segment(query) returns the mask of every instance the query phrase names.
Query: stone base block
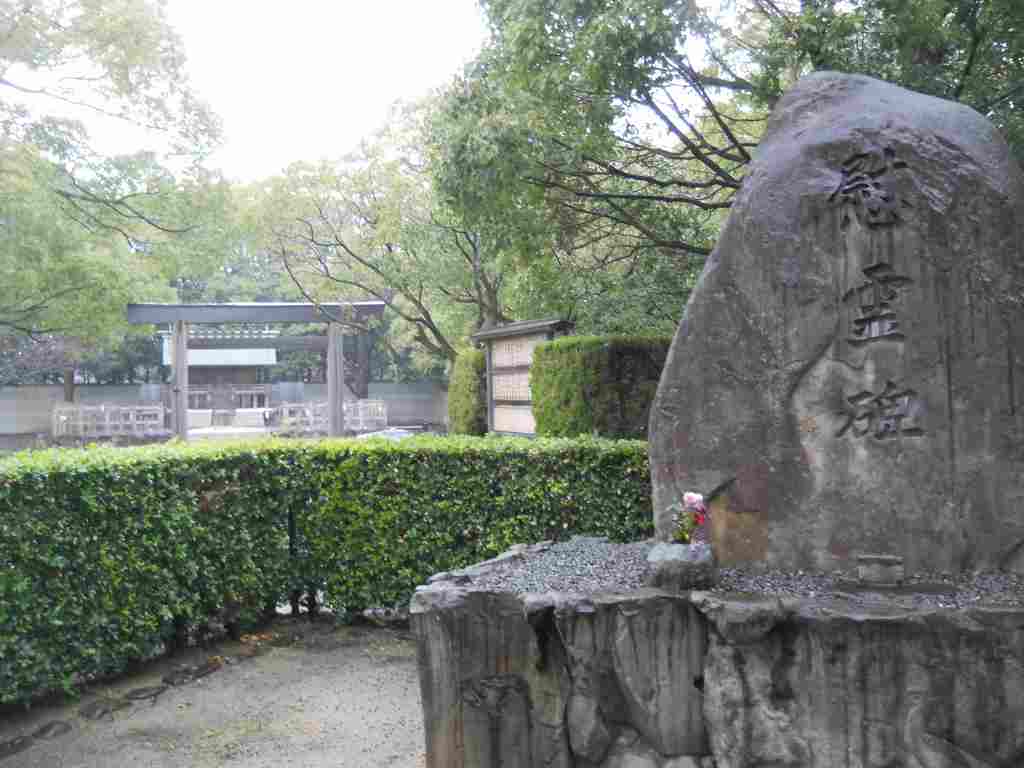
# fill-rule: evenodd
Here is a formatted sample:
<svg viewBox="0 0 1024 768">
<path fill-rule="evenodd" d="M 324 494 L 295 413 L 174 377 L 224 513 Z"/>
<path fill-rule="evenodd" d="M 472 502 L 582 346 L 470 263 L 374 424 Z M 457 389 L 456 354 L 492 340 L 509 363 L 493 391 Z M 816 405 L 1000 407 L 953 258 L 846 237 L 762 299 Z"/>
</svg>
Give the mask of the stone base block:
<svg viewBox="0 0 1024 768">
<path fill-rule="evenodd" d="M 585 596 L 556 593 L 521 595 L 488 591 L 448 577 L 419 589 L 411 602 L 411 618 L 418 642 L 428 768 L 837 768 L 877 768 L 884 766 L 999 768 L 1024 765 L 1024 608 L 978 605 L 968 608 L 917 607 L 905 590 L 799 598 L 694 591 L 682 594 L 650 588 Z"/>
<path fill-rule="evenodd" d="M 862 555 L 857 557 L 857 569 L 859 581 L 864 585 L 894 587 L 904 583 L 904 565 L 902 557 L 885 555 Z"/>
<path fill-rule="evenodd" d="M 705 652 L 705 622 L 684 597 L 652 589 L 584 597 L 553 593 L 523 596 L 472 589 L 450 580 L 440 580 L 418 590 L 411 604 L 411 618 L 418 640 L 428 768 L 690 768 L 684 757 L 700 758 L 709 752 L 703 721 L 702 665 Z"/>
<path fill-rule="evenodd" d="M 647 579 L 647 585 L 677 593 L 695 589 L 711 589 L 717 581 L 717 569 L 710 547 L 706 544 L 680 544 L 658 543 L 651 549 L 647 559 L 651 569 Z"/>
</svg>

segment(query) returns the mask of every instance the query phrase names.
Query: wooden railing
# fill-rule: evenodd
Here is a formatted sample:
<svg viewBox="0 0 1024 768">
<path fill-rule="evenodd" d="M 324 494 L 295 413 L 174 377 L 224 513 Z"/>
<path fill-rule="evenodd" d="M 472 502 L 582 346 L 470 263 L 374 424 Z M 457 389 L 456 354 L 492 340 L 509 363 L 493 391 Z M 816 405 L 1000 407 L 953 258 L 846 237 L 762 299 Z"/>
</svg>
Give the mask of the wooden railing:
<svg viewBox="0 0 1024 768">
<path fill-rule="evenodd" d="M 212 409 L 217 411 L 254 408 L 265 408 L 269 406 L 271 395 L 271 385 L 252 385 L 241 387 L 232 386 L 219 388 L 202 385 L 189 385 L 188 401 L 190 409 Z"/>
<path fill-rule="evenodd" d="M 53 437 L 58 438 L 98 438 L 122 436 L 153 437 L 170 434 L 165 425 L 167 410 L 161 405 L 114 405 L 82 406 L 81 405 L 55 405 L 53 413 Z M 273 409 L 240 409 L 233 412 L 237 421 L 244 421 L 244 426 L 263 426 L 268 420 L 271 426 L 282 432 L 302 434 L 327 434 L 329 424 L 327 402 L 305 402 L 301 403 L 285 403 Z M 387 429 L 387 408 L 384 400 L 357 400 L 345 402 L 345 432 L 369 432 Z M 189 429 L 217 426 L 213 421 L 215 411 L 208 409 L 189 409 Z M 245 415 L 244 419 L 237 418 L 239 413 Z"/>
<path fill-rule="evenodd" d="M 327 433 L 329 424 L 328 406 L 327 402 L 307 402 L 305 403 L 284 403 L 276 409 L 279 416 L 280 431 L 309 434 Z M 356 400 L 345 402 L 344 412 L 345 420 L 345 430 L 353 432 L 371 432 L 385 429 L 387 425 L 387 412 L 386 403 L 381 400 Z"/>
<path fill-rule="evenodd" d="M 160 405 L 103 405 L 97 406 L 55 405 L 52 417 L 53 437 L 78 437 L 89 438 L 122 436 L 145 437 L 159 436 L 168 433 L 165 423 L 165 408 Z"/>
<path fill-rule="evenodd" d="M 386 403 L 381 400 L 357 400 L 355 401 L 346 401 L 344 410 L 345 416 L 345 427 L 346 431 L 369 432 L 387 429 L 387 410 Z"/>
<path fill-rule="evenodd" d="M 281 432 L 311 434 L 322 433 L 326 434 L 328 430 L 328 415 L 327 402 L 303 402 L 301 403 L 283 403 L 276 409 L 279 416 L 279 428 Z"/>
</svg>

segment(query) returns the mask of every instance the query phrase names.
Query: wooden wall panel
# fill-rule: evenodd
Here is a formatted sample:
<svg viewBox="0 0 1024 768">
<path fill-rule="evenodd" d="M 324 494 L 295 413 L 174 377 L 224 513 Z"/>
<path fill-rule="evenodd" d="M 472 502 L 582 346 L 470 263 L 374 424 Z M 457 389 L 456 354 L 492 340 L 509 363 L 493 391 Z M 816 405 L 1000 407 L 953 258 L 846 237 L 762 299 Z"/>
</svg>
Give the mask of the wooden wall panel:
<svg viewBox="0 0 1024 768">
<path fill-rule="evenodd" d="M 534 434 L 536 428 L 531 406 L 508 406 L 494 405 L 494 430 L 498 432 L 510 432 L 528 434 Z"/>
</svg>

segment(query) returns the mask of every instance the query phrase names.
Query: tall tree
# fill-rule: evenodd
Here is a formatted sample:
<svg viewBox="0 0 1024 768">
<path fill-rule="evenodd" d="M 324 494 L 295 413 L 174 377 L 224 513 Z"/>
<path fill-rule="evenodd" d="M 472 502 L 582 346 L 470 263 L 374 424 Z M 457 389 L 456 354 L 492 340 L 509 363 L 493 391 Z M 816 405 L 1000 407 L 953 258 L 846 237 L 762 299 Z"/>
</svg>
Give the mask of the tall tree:
<svg viewBox="0 0 1024 768">
<path fill-rule="evenodd" d="M 1016 0 L 863 0 L 848 3 L 834 0 L 754 0 L 751 11 L 768 31 L 755 53 L 757 92 L 768 102 L 796 75 L 815 69 L 828 69 L 872 75 L 921 92 L 967 104 L 991 119 L 1002 131 L 1018 157 L 1024 161 L 1024 5 Z"/>
<path fill-rule="evenodd" d="M 518 93 L 488 68 L 485 57 L 444 91 L 431 126 L 432 170 L 439 199 L 455 216 L 501 244 L 508 266 L 506 299 L 518 317 L 558 315 L 574 319 L 581 330 L 597 332 L 665 331 L 674 327 L 703 254 L 710 251 L 721 214 L 717 208 L 704 210 L 672 204 L 662 195 L 647 195 L 636 184 L 654 184 L 654 172 L 672 172 L 666 158 L 650 154 L 641 162 L 633 148 L 622 149 L 609 130 L 584 129 L 585 115 L 551 118 L 542 110 L 531 110 L 522 104 L 538 99 L 536 92 Z M 575 141 L 588 144 L 586 157 L 572 146 Z M 600 169 L 593 162 L 603 156 Z"/>
<path fill-rule="evenodd" d="M 143 293 L 154 284 L 146 279 L 151 273 L 143 267 L 143 255 L 103 236 L 96 236 L 59 214 L 58 203 L 48 188 L 57 170 L 25 147 L 17 155 L 7 154 L 4 181 L 0 188 L 0 332 L 31 335 L 65 333 L 92 338 L 107 334 L 123 310 L 123 303 L 135 288 Z"/>
<path fill-rule="evenodd" d="M 763 111 L 749 107 L 754 86 L 739 63 L 725 68 L 705 60 L 705 54 L 721 44 L 717 31 L 694 3 L 663 0 L 605 0 L 547 3 L 540 0 L 490 0 L 484 4 L 492 24 L 494 43 L 471 73 L 467 97 L 485 93 L 484 109 L 502 105 L 523 135 L 529 166 L 523 180 L 547 190 L 546 200 L 582 220 L 600 219 L 628 226 L 648 244 L 699 257 L 709 253 L 720 212 L 728 208 L 763 123 Z"/>
<path fill-rule="evenodd" d="M 0 3 L 0 189 L 4 229 L 0 234 L 0 267 L 6 278 L 0 285 L 0 331 L 34 334 L 71 331 L 93 338 L 106 329 L 128 295 L 150 295 L 164 277 L 196 261 L 221 232 L 217 214 L 222 207 L 225 185 L 202 170 L 201 162 L 218 137 L 217 121 L 188 84 L 181 42 L 166 21 L 163 4 L 152 0 L 7 0 Z M 124 131 L 124 141 L 149 143 L 153 150 L 122 156 L 104 156 L 90 136 L 85 123 L 98 121 L 104 131 Z"/>
<path fill-rule="evenodd" d="M 500 243 L 456 216 L 436 199 L 432 186 L 424 130 L 423 105 L 397 109 L 392 125 L 340 162 L 293 166 L 286 175 L 270 183 L 269 204 L 274 213 L 271 242 L 295 281 L 310 298 L 322 300 L 371 296 L 381 300 L 402 323 L 405 339 L 435 360 L 453 360 L 464 333 L 511 319 L 503 297 L 505 279 Z"/>
<path fill-rule="evenodd" d="M 0 145 L 6 150 L 26 146 L 54 166 L 45 187 L 58 198 L 60 212 L 90 230 L 116 233 L 130 243 L 189 231 L 194 225 L 186 205 L 188 189 L 209 182 L 200 164 L 220 136 L 218 121 L 189 85 L 182 44 L 166 19 L 163 4 L 149 0 L 7 0 L 0 5 Z M 124 141 L 149 144 L 158 152 L 111 158 L 98 149 L 88 132 L 87 122 L 123 136 Z M 172 158 L 176 169 L 173 176 L 157 161 L 160 156 Z M 174 203 L 166 199 L 173 191 Z"/>
<path fill-rule="evenodd" d="M 454 348 L 433 311 L 438 293 L 438 283 L 423 242 L 411 235 L 408 220 L 413 204 L 399 177 L 384 178 L 395 166 L 387 162 L 384 168 L 372 163 L 368 166 L 293 165 L 285 177 L 277 180 L 271 199 L 278 216 L 269 244 L 305 297 L 314 301 L 355 300 L 370 297 L 381 300 L 410 326 L 418 344 L 428 353 L 445 358 L 454 357 Z M 349 318 L 339 317 L 339 321 L 351 323 Z"/>
<path fill-rule="evenodd" d="M 719 224 L 755 150 L 768 110 L 786 87 L 811 69 L 832 68 L 875 75 L 916 89 L 969 104 L 993 118 L 1019 153 L 1023 153 L 1024 6 L 1016 0 L 740 0 L 723 4 L 683 0 L 481 0 L 491 24 L 493 41 L 457 89 L 455 116 L 466 115 L 464 136 L 456 133 L 448 155 L 448 191 L 452 199 L 469 208 L 486 199 L 458 185 L 474 176 L 464 171 L 477 161 L 477 178 L 500 177 L 504 190 L 490 200 L 508 199 L 513 182 L 542 188 L 547 204 L 584 223 L 599 219 L 627 226 L 648 245 L 699 258 L 710 251 Z M 466 150 L 490 144 L 490 154 Z"/>
<path fill-rule="evenodd" d="M 151 229 L 146 240 L 125 237 L 104 227 L 85 226 L 64 210 L 61 196 L 53 193 L 61 170 L 30 145 L 17 145 L 5 152 L 2 163 L 5 172 L 0 183 L 0 336 L 25 338 L 5 339 L 0 346 L 0 366 L 9 372 L 2 379 L 5 383 L 28 380 L 33 365 L 44 366 L 60 359 L 62 368 L 73 367 L 87 358 L 90 348 L 109 348 L 128 331 L 123 308 L 130 301 L 174 300 L 175 292 L 168 284 L 176 275 L 208 272 L 219 260 L 235 232 L 225 184 L 182 184 L 169 175 L 163 178 L 164 188 L 154 194 L 162 209 L 190 218 L 188 231 L 171 234 Z"/>
<path fill-rule="evenodd" d="M 103 155 L 95 149 L 82 119 L 94 115 L 160 135 L 165 153 L 194 163 L 202 159 L 217 139 L 219 127 L 213 114 L 192 89 L 186 74 L 183 44 L 166 19 L 163 3 L 152 0 L 4 0 L 0 5 L 0 93 L 6 94 L 0 101 L 0 123 L 5 142 L 31 144 L 47 152 L 72 178 L 77 178 L 75 170 L 90 168 Z"/>
</svg>

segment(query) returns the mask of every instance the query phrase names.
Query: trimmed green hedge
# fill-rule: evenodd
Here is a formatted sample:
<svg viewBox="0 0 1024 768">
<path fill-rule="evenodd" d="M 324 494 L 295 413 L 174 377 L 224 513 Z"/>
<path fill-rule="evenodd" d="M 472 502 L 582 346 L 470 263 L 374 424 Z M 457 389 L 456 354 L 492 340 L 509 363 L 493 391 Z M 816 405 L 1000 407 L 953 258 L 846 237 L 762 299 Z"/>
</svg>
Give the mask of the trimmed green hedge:
<svg viewBox="0 0 1024 768">
<path fill-rule="evenodd" d="M 284 600 L 291 591 L 309 586 L 324 588 L 327 604 L 338 610 L 397 604 L 432 573 L 463 566 L 495 555 L 510 544 L 587 532 L 632 541 L 652 533 L 646 443 L 632 442 L 458 438 L 417 438 L 405 441 L 267 441 L 257 444 L 196 444 L 125 449 L 100 448 L 17 454 L 0 462 L 0 703 L 15 702 L 52 689 L 70 689 L 83 680 L 120 670 L 220 606 L 236 601 L 256 608 Z"/>
<path fill-rule="evenodd" d="M 483 435 L 487 433 L 486 359 L 483 350 L 469 349 L 460 353 L 454 362 L 448 394 L 449 430 L 452 434 L 471 435 Z"/>
<path fill-rule="evenodd" d="M 670 337 L 570 336 L 539 344 L 535 351 L 529 376 L 537 435 L 564 437 L 595 435 L 612 438 L 646 438 L 649 413 L 671 342 Z"/>
</svg>

